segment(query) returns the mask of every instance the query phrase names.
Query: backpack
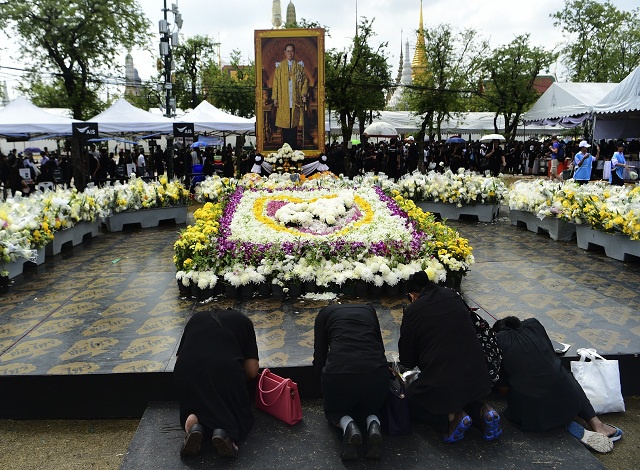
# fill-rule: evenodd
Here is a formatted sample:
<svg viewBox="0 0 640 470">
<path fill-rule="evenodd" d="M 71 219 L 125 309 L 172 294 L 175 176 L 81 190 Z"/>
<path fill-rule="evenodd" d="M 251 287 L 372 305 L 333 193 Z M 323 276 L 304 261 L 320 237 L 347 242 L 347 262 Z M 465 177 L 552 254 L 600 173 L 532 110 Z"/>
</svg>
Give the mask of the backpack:
<svg viewBox="0 0 640 470">
<path fill-rule="evenodd" d="M 559 163 L 560 163 L 564 162 L 565 158 L 565 146 L 563 143 L 559 143 L 558 149 L 557 152 L 557 159 Z"/>
</svg>

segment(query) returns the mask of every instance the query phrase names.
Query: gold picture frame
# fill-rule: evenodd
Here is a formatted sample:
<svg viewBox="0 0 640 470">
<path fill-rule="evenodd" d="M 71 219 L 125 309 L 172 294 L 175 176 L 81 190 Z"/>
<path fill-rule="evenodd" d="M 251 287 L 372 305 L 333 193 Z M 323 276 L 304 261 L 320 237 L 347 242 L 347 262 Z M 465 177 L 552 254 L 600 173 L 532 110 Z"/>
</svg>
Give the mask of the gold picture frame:
<svg viewBox="0 0 640 470">
<path fill-rule="evenodd" d="M 266 154 L 277 151 L 287 142 L 295 149 L 302 150 L 307 157 L 320 156 L 325 150 L 325 138 L 324 29 L 296 29 L 255 30 L 256 110 L 256 148 L 259 153 Z"/>
</svg>

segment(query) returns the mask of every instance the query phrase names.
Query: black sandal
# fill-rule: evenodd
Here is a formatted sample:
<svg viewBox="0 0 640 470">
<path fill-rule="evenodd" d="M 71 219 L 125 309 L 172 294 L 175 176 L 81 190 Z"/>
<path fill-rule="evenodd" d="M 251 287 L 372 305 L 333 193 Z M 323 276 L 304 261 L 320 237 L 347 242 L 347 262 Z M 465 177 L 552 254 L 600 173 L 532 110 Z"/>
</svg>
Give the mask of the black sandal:
<svg viewBox="0 0 640 470">
<path fill-rule="evenodd" d="M 238 448 L 231 437 L 222 429 L 216 429 L 213 431 L 212 442 L 214 447 L 220 456 L 225 457 L 233 458 L 237 457 L 238 452 Z"/>
<path fill-rule="evenodd" d="M 182 447 L 180 451 L 180 456 L 184 458 L 191 457 L 198 455 L 200 451 L 203 437 L 204 428 L 199 424 L 194 424 L 186 435 L 184 439 Z"/>
</svg>

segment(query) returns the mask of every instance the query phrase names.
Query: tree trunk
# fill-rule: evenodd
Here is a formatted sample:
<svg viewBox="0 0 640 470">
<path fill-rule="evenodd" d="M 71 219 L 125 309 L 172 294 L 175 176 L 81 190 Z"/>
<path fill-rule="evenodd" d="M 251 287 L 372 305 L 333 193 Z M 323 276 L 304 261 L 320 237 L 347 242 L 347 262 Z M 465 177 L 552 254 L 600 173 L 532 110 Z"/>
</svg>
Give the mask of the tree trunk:
<svg viewBox="0 0 640 470">
<path fill-rule="evenodd" d="M 77 139 L 72 139 L 71 153 L 71 157 L 70 161 L 71 165 L 71 174 L 73 178 L 74 186 L 78 191 L 82 192 L 86 187 L 87 162 L 85 158 L 83 158 L 83 150 L 81 142 Z"/>
</svg>

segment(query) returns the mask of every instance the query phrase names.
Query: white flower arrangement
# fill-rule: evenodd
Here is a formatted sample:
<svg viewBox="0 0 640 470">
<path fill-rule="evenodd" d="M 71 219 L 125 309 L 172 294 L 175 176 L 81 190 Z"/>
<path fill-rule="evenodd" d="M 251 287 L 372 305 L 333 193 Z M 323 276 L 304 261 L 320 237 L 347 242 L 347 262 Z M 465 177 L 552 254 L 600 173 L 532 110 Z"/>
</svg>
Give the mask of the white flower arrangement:
<svg viewBox="0 0 640 470">
<path fill-rule="evenodd" d="M 293 150 L 289 144 L 285 143 L 277 152 L 268 154 L 268 155 L 265 159 L 265 161 L 275 166 L 279 166 L 283 165 L 286 161 L 293 162 L 299 162 L 305 160 L 305 155 L 303 151 L 297 150 Z"/>
<path fill-rule="evenodd" d="M 442 173 L 431 171 L 425 174 L 417 172 L 405 175 L 397 182 L 398 188 L 402 196 L 417 201 L 426 201 L 450 203 L 455 204 L 460 208 L 464 204 L 500 204 L 507 194 L 507 187 L 499 178 L 477 174 L 460 168 L 457 173 L 447 170 Z"/>
<path fill-rule="evenodd" d="M 221 281 L 235 287 L 266 282 L 286 288 L 292 284 L 311 282 L 325 288 L 362 280 L 374 286 L 396 285 L 418 271 L 425 271 L 433 282 L 444 282 L 450 274 L 462 277 L 474 261 L 469 248 L 457 232 L 434 221 L 413 205 L 411 218 L 390 194 L 397 194 L 396 185 L 384 175 L 366 175 L 354 181 L 327 176 L 311 180 L 300 179 L 294 182 L 286 174 L 242 179 L 233 193 L 227 193 L 215 206 L 221 217 L 213 238 L 208 238 L 210 244 L 195 244 L 193 248 L 177 242 L 176 267 L 186 269 L 176 278 L 186 285 L 200 280 L 187 267 L 215 272 Z M 217 194 L 227 192 L 217 181 L 210 184 L 217 185 Z M 201 256 L 206 252 L 213 253 L 207 259 Z M 422 226 L 431 235 L 421 232 Z M 200 238 L 193 233 L 194 242 Z M 200 217 L 208 218 L 204 211 Z M 457 252 L 448 256 L 449 250 Z M 199 259 L 194 268 L 194 258 Z"/>
<path fill-rule="evenodd" d="M 508 199 L 510 208 L 530 212 L 539 218 L 550 217 L 557 217 L 572 223 L 590 225 L 593 229 L 609 232 L 619 232 L 627 235 L 633 240 L 640 240 L 640 186 L 612 186 L 603 182 L 593 182 L 583 185 L 579 185 L 570 180 L 563 183 L 555 183 L 545 180 L 536 180 L 527 182 L 521 181 L 512 185 L 509 191 Z"/>
</svg>

